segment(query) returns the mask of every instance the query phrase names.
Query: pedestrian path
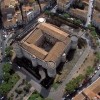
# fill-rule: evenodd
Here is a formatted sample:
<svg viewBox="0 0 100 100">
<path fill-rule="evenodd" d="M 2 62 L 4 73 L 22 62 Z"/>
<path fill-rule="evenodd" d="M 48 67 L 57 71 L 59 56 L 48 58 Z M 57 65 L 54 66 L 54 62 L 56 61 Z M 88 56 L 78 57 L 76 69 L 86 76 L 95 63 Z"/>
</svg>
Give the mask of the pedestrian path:
<svg viewBox="0 0 100 100">
<path fill-rule="evenodd" d="M 73 68 L 70 73 L 62 84 L 63 85 L 59 86 L 57 90 L 53 92 L 50 92 L 49 95 L 50 98 L 53 98 L 53 100 L 61 100 L 61 99 L 63 95 L 63 93 L 65 89 L 66 84 L 72 79 L 74 74 L 78 72 L 77 71 L 80 67 L 82 63 L 83 65 L 83 63 L 85 59 L 88 55 L 90 51 L 90 46 L 87 46 L 86 50 L 84 51 L 82 55 L 79 59 L 78 61 Z"/>
</svg>

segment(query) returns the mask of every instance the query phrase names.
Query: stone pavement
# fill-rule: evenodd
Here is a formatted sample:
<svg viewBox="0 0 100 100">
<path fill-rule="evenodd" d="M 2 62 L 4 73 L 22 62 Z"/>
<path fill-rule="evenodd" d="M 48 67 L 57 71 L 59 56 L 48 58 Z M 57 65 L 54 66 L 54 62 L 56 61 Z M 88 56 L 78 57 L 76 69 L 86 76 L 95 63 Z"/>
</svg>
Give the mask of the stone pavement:
<svg viewBox="0 0 100 100">
<path fill-rule="evenodd" d="M 33 87 L 31 87 L 30 92 L 29 91 L 28 95 L 27 95 L 22 99 L 24 100 L 28 100 L 28 99 L 32 94 L 35 90 L 35 88 Z"/>
<path fill-rule="evenodd" d="M 26 70 L 27 69 L 21 68 L 19 70 L 17 66 L 14 66 L 14 69 L 19 76 L 23 79 L 24 78 L 30 83 L 31 83 L 32 86 L 35 87 L 35 88 L 38 92 L 39 93 L 44 97 L 47 97 L 49 92 L 48 90 L 47 90 L 38 83 L 41 81 L 35 80 L 37 79 Z"/>
<path fill-rule="evenodd" d="M 53 99 L 54 100 L 61 100 L 61 99 L 63 95 L 64 90 L 67 83 L 72 79 L 74 74 L 78 72 L 77 71 L 80 67 L 82 63 L 83 65 L 83 63 L 85 59 L 88 55 L 90 51 L 90 47 L 88 45 L 85 51 L 84 51 L 82 55 L 79 59 L 75 66 L 73 68 L 70 73 L 67 77 L 65 81 L 60 85 L 62 86 L 59 86 L 57 90 L 53 92 L 51 92 L 49 93 L 49 97 Z"/>
<path fill-rule="evenodd" d="M 26 77 L 24 75 L 23 78 L 20 72 L 16 72 L 20 77 L 19 81 L 18 81 L 8 94 L 7 96 L 8 98 L 12 95 L 10 94 L 13 94 L 15 90 L 18 86 L 20 83 L 21 85 L 22 80 Z"/>
</svg>

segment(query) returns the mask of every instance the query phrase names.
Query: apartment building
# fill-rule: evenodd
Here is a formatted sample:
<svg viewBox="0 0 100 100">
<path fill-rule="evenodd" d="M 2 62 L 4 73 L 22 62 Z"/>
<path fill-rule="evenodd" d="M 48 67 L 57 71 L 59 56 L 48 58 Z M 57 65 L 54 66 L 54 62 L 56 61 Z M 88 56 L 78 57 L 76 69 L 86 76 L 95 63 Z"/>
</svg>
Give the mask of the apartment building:
<svg viewBox="0 0 100 100">
<path fill-rule="evenodd" d="M 4 28 L 9 29 L 10 28 L 14 28 L 18 26 L 18 25 L 27 24 L 29 22 L 35 17 L 39 15 L 40 11 L 39 5 L 35 2 L 30 5 L 28 4 L 22 5 L 22 13 L 21 13 L 19 6 L 19 4 L 17 0 L 3 0 L 1 4 L 2 6 L 1 5 L 2 15 L 3 16 L 2 19 Z M 43 11 L 46 7 L 47 6 L 46 3 L 43 3 L 42 2 L 41 7 Z M 24 19 L 22 19 L 22 14 L 23 14 Z"/>
<path fill-rule="evenodd" d="M 92 24 L 100 30 L 100 1 L 98 0 L 96 0 L 95 3 L 95 8 L 93 13 Z"/>
<path fill-rule="evenodd" d="M 83 90 L 83 91 L 76 95 L 73 99 L 74 100 L 100 100 L 100 78 L 99 78 L 88 87 L 84 89 Z"/>
<path fill-rule="evenodd" d="M 1 8 L 2 16 L 2 20 L 4 28 L 8 29 L 11 28 L 17 27 L 17 25 L 21 25 L 22 23 L 22 18 L 20 10 L 17 10 L 17 12 L 15 7 L 18 6 L 18 1 L 16 0 L 2 0 L 1 3 Z"/>
<path fill-rule="evenodd" d="M 40 13 L 40 9 L 38 5 L 35 4 L 34 6 L 24 6 L 22 7 L 24 20 L 24 24 L 28 23 L 29 22 Z"/>
<path fill-rule="evenodd" d="M 95 0 L 95 5 L 96 9 L 100 11 L 100 0 Z"/>
<path fill-rule="evenodd" d="M 92 24 L 99 29 L 100 29 L 100 11 L 96 9 L 94 9 L 92 21 Z M 100 7 L 99 6 L 99 8 L 100 8 Z"/>
<path fill-rule="evenodd" d="M 22 25 L 22 18 L 21 13 L 22 12 L 18 11 L 13 14 L 10 13 L 5 16 L 3 16 L 2 20 L 3 18 L 3 24 L 4 28 L 9 29 L 10 28 L 14 28 L 18 26 L 18 25 Z"/>
<path fill-rule="evenodd" d="M 57 0 L 57 5 L 58 9 L 65 12 L 67 8 L 67 4 L 69 3 L 69 0 Z"/>
</svg>

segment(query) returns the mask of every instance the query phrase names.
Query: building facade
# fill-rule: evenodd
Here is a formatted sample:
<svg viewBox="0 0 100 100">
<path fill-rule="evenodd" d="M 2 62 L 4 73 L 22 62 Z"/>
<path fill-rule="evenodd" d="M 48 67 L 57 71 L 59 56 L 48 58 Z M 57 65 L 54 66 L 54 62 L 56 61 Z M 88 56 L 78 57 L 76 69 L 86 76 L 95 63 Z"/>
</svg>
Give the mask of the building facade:
<svg viewBox="0 0 100 100">
<path fill-rule="evenodd" d="M 30 60 L 32 63 L 33 67 L 37 67 L 39 65 L 47 70 L 48 76 L 51 77 L 55 77 L 56 74 L 56 70 L 57 66 L 61 63 L 59 62 L 65 62 L 66 60 L 66 56 L 71 47 L 71 43 L 73 43 L 70 38 L 68 34 L 62 31 L 58 28 L 57 28 L 54 26 L 50 24 L 44 23 L 40 23 L 35 29 L 20 42 L 18 43 L 16 43 L 16 45 L 14 49 L 15 49 L 16 55 L 18 58 L 22 58 L 23 56 Z M 73 48 L 75 49 L 76 47 L 75 48 L 75 43 L 77 44 L 77 42 L 75 42 Z"/>
</svg>

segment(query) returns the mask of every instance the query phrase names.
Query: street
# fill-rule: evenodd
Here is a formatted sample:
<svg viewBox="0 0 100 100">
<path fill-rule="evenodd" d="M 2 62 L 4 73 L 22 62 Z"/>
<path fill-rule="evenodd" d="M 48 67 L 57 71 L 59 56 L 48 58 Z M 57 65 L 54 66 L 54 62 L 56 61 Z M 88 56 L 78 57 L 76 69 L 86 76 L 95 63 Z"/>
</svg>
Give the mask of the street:
<svg viewBox="0 0 100 100">
<path fill-rule="evenodd" d="M 3 39 L 3 30 L 0 30 L 0 39 L 1 41 L 0 41 L 0 51 L 1 51 L 1 63 L 0 63 L 0 80 L 2 79 L 2 66 L 4 62 L 3 62 L 4 60 L 3 60 L 5 56 L 5 40 Z M 0 81 L 0 82 L 2 82 Z"/>
<path fill-rule="evenodd" d="M 100 78 L 99 74 L 100 76 L 100 68 L 94 76 L 93 75 L 92 82 L 94 82 L 99 76 Z"/>
<path fill-rule="evenodd" d="M 93 9 L 94 4 L 93 6 L 94 3 L 94 0 L 89 0 L 89 4 L 87 17 L 87 21 L 85 26 L 87 27 L 91 22 L 92 15 Z"/>
</svg>

